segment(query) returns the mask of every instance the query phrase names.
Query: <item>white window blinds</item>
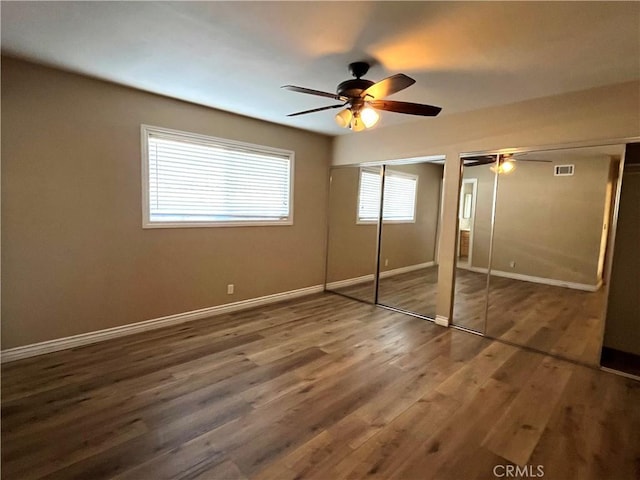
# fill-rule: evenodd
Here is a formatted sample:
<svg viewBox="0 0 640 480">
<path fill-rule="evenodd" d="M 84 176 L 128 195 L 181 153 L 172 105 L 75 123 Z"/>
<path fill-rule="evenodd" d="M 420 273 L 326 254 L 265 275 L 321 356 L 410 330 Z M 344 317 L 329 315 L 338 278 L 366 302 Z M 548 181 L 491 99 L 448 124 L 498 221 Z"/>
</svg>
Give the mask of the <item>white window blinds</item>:
<svg viewBox="0 0 640 480">
<path fill-rule="evenodd" d="M 214 138 L 156 129 L 147 127 L 142 129 L 146 142 L 148 198 L 148 226 L 174 224 L 217 225 L 291 223 L 291 185 L 293 153 L 264 147 L 242 144 Z"/>
<path fill-rule="evenodd" d="M 417 185 L 418 176 L 391 170 L 387 168 L 385 172 L 385 185 L 383 215 L 383 220 L 390 222 L 415 222 L 415 216 Z M 360 186 L 358 208 L 358 222 L 365 222 L 377 221 L 379 213 L 381 182 L 381 177 L 378 170 L 372 170 L 362 169 L 360 173 Z"/>
<path fill-rule="evenodd" d="M 358 206 L 358 222 L 377 221 L 379 215 L 381 182 L 381 177 L 378 170 L 366 170 L 362 169 L 360 172 L 360 180 Z"/>
</svg>

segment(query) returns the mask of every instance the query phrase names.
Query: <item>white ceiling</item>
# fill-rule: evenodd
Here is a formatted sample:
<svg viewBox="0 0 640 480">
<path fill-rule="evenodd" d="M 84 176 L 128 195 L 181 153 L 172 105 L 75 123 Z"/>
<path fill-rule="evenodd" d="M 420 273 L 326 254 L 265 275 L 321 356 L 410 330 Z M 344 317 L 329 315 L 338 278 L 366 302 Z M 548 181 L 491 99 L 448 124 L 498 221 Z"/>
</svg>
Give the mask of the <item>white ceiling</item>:
<svg viewBox="0 0 640 480">
<path fill-rule="evenodd" d="M 401 71 L 418 82 L 392 99 L 443 106 L 442 115 L 631 80 L 640 78 L 640 2 L 6 2 L 1 2 L 2 29 L 1 38 L 4 53 L 173 97 L 249 116 L 332 135 L 348 132 L 334 124 L 335 109 L 288 119 L 288 113 L 334 104 L 332 100 L 279 89 L 285 83 L 333 92 L 339 82 L 350 78 L 346 67 L 352 61 L 375 59 L 377 63 L 365 78 L 376 81 Z M 380 126 L 415 120 L 419 117 L 383 112 Z"/>
</svg>

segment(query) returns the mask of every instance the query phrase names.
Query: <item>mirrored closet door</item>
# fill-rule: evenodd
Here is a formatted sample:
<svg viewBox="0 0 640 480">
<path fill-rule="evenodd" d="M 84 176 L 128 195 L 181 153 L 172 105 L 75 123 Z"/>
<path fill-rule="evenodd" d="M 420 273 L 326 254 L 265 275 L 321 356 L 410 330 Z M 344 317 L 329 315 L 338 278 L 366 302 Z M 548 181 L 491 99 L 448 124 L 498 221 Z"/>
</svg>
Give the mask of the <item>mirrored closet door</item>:
<svg viewBox="0 0 640 480">
<path fill-rule="evenodd" d="M 464 211 L 466 180 L 476 180 L 476 200 L 475 217 L 469 226 L 464 220 L 465 212 L 461 212 L 460 228 L 469 227 L 473 237 L 471 260 L 458 259 L 454 324 L 475 330 L 490 337 L 597 366 L 599 360 L 605 313 L 607 258 L 620 163 L 625 145 L 602 146 L 481 156 L 466 159 L 461 202 Z M 478 288 L 485 281 L 484 303 L 480 293 L 473 298 L 473 284 Z M 489 206 L 488 213 L 483 211 L 483 195 Z"/>
<path fill-rule="evenodd" d="M 435 316 L 435 302 L 438 278 L 437 245 L 441 212 L 441 191 L 444 163 L 444 157 L 434 157 L 427 159 L 415 159 L 389 162 L 378 165 L 367 165 L 331 168 L 331 179 L 326 290 L 433 320 Z"/>
</svg>

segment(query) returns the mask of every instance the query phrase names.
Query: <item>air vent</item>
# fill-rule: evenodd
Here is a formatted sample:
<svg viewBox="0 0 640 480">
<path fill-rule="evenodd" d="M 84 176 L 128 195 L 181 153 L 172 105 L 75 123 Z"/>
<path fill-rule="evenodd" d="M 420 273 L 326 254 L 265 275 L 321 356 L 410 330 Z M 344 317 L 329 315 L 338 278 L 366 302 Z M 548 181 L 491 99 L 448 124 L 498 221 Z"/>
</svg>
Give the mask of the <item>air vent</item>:
<svg viewBox="0 0 640 480">
<path fill-rule="evenodd" d="M 573 164 L 571 165 L 555 165 L 554 168 L 554 175 L 557 176 L 570 176 L 574 175 L 574 166 Z"/>
</svg>

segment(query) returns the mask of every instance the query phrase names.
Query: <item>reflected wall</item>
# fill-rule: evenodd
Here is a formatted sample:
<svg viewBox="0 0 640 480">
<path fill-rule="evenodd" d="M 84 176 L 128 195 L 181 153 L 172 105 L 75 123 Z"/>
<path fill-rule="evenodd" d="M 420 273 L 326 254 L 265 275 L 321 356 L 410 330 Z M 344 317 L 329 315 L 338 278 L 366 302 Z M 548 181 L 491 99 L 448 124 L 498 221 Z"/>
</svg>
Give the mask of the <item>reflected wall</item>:
<svg viewBox="0 0 640 480">
<path fill-rule="evenodd" d="M 331 169 L 330 180 L 329 219 L 326 276 L 326 289 L 360 300 L 373 303 L 375 299 L 375 282 L 378 223 L 377 219 L 366 223 L 358 223 L 358 202 L 360 175 L 360 167 L 335 167 Z M 381 175 L 381 168 L 379 167 L 371 172 Z"/>
</svg>

